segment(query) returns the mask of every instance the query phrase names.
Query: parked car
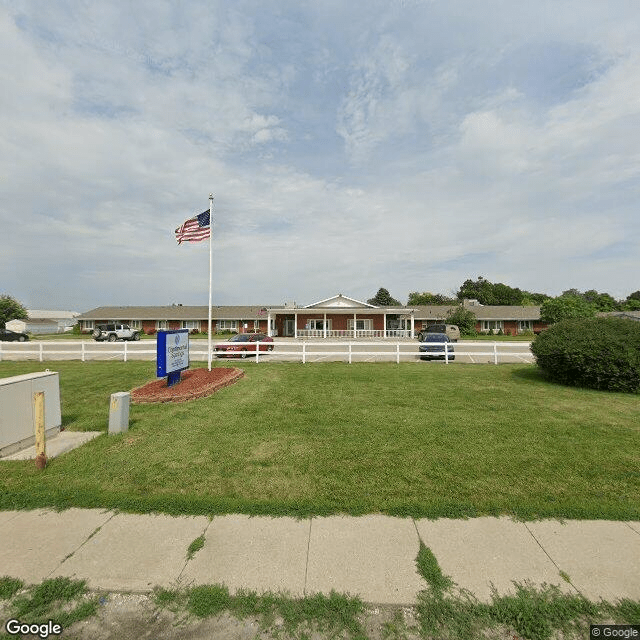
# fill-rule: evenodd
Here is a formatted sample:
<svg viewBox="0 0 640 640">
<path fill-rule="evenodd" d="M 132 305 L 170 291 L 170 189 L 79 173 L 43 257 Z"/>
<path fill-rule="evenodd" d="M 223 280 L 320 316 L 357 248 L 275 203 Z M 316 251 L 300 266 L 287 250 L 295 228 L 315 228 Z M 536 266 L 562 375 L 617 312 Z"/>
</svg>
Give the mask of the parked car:
<svg viewBox="0 0 640 640">
<path fill-rule="evenodd" d="M 444 334 L 448 336 L 452 342 L 457 342 L 460 337 L 459 327 L 457 325 L 445 324 L 432 324 L 418 333 L 418 339 L 420 342 L 424 342 L 424 336 L 431 333 Z"/>
<path fill-rule="evenodd" d="M 91 333 L 95 341 L 106 341 L 113 342 L 118 340 L 135 341 L 140 340 L 140 332 L 134 329 L 131 329 L 127 324 L 109 324 L 105 325 L 97 325 Z"/>
<path fill-rule="evenodd" d="M 25 333 L 16 332 L 6 329 L 0 331 L 0 341 L 16 341 L 23 342 L 29 340 L 29 336 Z"/>
<path fill-rule="evenodd" d="M 245 358 L 254 354 L 258 351 L 271 351 L 274 349 L 273 338 L 261 333 L 244 333 L 242 334 L 237 334 L 227 341 L 234 344 L 221 344 L 215 345 L 214 349 L 216 353 L 216 357 L 238 357 Z"/>
<path fill-rule="evenodd" d="M 423 344 L 419 345 L 420 358 L 423 360 L 442 359 L 455 360 L 453 341 L 446 335 L 442 333 L 428 333 L 424 335 Z M 445 356 L 445 343 L 448 354 L 449 355 Z"/>
</svg>

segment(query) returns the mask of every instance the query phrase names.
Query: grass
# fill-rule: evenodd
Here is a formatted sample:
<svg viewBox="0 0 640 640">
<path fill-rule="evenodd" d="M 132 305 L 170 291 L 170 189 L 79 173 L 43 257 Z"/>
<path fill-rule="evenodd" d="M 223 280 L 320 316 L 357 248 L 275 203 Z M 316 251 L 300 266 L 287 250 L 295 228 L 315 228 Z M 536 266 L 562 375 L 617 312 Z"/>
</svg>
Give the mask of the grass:
<svg viewBox="0 0 640 640">
<path fill-rule="evenodd" d="M 157 606 L 176 612 L 185 611 L 191 618 L 207 618 L 227 612 L 239 619 L 252 617 L 258 619 L 261 628 L 268 633 L 282 629 L 287 637 L 308 638 L 316 631 L 334 638 L 349 638 L 365 640 L 367 636 L 359 619 L 365 611 L 365 607 L 361 600 L 333 592 L 329 595 L 317 594 L 300 598 L 294 598 L 282 593 L 269 593 L 259 594 L 250 590 L 240 590 L 232 596 L 226 586 L 216 584 L 198 586 L 183 590 L 169 590 L 157 587 L 154 593 L 154 599 Z"/>
<path fill-rule="evenodd" d="M 457 640 L 467 640 L 471 638 L 485 638 L 494 636 L 503 637 L 525 638 L 529 640 L 550 640 L 557 637 L 570 638 L 588 637 L 590 624 L 614 623 L 619 624 L 636 624 L 640 612 L 640 602 L 623 599 L 614 604 L 601 600 L 597 604 L 578 594 L 560 592 L 559 588 L 553 585 L 534 586 L 528 583 L 514 583 L 515 593 L 501 596 L 494 590 L 489 603 L 479 601 L 469 592 L 458 590 L 451 579 L 443 575 L 432 552 L 421 543 L 416 565 L 429 588 L 419 593 L 416 613 L 421 637 Z"/>
<path fill-rule="evenodd" d="M 85 582 L 71 579 L 66 577 L 59 577 L 46 580 L 37 585 L 26 587 L 21 581 L 8 577 L 0 577 L 0 597 L 7 620 L 16 619 L 23 623 L 40 625 L 52 620 L 64 629 L 79 621 L 92 616 L 97 612 L 99 597 L 95 594 L 89 594 Z M 11 635 L 0 633 L 0 639 L 16 637 Z"/>
<path fill-rule="evenodd" d="M 237 383 L 208 398 L 183 404 L 131 406 L 129 433 L 101 437 L 49 463 L 44 471 L 38 472 L 32 462 L 1 462 L 0 508 L 91 507 L 177 514 L 207 514 L 234 513 L 306 516 L 310 515 L 379 513 L 427 518 L 509 514 L 524 519 L 547 517 L 640 520 L 640 411 L 638 396 L 561 387 L 546 382 L 532 365 L 468 365 L 430 366 L 423 363 L 385 363 L 265 364 L 226 362 L 220 366 L 243 366 L 247 375 Z M 57 362 L 44 365 L 33 362 L 1 362 L 0 377 L 50 368 L 60 372 L 63 425 L 72 430 L 107 430 L 109 395 L 155 379 L 154 362 Z"/>
<path fill-rule="evenodd" d="M 267 593 L 260 595 L 252 591 L 240 590 L 233 596 L 224 585 L 203 585 L 180 590 L 157 588 L 154 592 L 155 605 L 191 619 L 202 619 L 228 613 L 239 619 L 254 618 L 267 637 L 280 637 L 293 638 L 346 638 L 362 640 L 373 637 L 386 640 L 411 638 L 459 640 L 501 638 L 517 638 L 529 640 L 550 640 L 554 638 L 588 638 L 589 624 L 635 624 L 640 618 L 640 602 L 624 599 L 612 604 L 603 600 L 595 603 L 578 594 L 561 592 L 557 586 L 514 583 L 514 593 L 502 596 L 493 591 L 490 602 L 481 602 L 470 593 L 459 589 L 451 579 L 443 574 L 432 552 L 421 542 L 416 562 L 417 571 L 426 582 L 427 588 L 420 592 L 415 607 L 390 607 L 386 615 L 379 618 L 358 599 L 333 592 L 328 596 L 320 594 L 296 598 L 283 594 Z M 407 623 L 404 613 L 408 610 L 413 622 Z"/>
<path fill-rule="evenodd" d="M 191 560 L 199 550 L 203 548 L 205 544 L 205 537 L 203 533 L 202 535 L 194 539 L 190 544 L 187 550 L 187 559 Z"/>
</svg>

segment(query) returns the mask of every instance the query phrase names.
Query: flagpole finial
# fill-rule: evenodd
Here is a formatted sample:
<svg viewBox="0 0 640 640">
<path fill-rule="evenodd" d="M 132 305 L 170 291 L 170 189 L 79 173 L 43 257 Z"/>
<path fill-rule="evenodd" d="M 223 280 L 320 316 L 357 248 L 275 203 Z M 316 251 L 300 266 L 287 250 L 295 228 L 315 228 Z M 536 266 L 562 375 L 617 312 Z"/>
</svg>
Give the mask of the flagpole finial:
<svg viewBox="0 0 640 640">
<path fill-rule="evenodd" d="M 213 199 L 213 195 L 211 192 L 209 195 L 209 199 Z"/>
</svg>

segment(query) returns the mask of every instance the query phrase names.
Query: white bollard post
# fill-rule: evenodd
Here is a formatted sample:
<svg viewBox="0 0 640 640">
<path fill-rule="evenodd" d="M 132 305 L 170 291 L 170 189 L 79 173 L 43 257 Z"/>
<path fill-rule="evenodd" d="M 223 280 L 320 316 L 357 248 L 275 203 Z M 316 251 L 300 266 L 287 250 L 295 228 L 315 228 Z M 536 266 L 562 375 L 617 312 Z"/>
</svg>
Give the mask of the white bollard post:
<svg viewBox="0 0 640 640">
<path fill-rule="evenodd" d="M 130 392 L 119 392 L 111 395 L 109 418 L 109 426 L 108 430 L 109 434 L 116 434 L 128 431 L 129 423 Z"/>
</svg>

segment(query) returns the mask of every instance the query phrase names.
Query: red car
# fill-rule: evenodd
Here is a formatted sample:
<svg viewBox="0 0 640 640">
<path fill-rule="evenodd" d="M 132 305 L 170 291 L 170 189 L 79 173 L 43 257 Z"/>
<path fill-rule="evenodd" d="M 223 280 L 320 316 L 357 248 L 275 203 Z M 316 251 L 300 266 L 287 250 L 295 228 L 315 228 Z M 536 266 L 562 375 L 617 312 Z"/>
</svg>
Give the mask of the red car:
<svg viewBox="0 0 640 640">
<path fill-rule="evenodd" d="M 244 358 L 255 354 L 257 350 L 262 351 L 271 351 L 275 348 L 273 344 L 255 344 L 258 343 L 273 343 L 273 338 L 261 333 L 245 333 L 238 334 L 230 338 L 228 342 L 234 344 L 221 344 L 215 345 L 214 350 L 216 353 L 216 357 L 239 357 Z"/>
</svg>

